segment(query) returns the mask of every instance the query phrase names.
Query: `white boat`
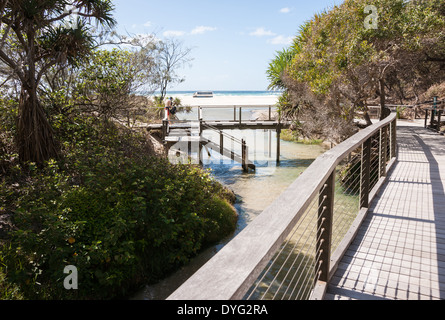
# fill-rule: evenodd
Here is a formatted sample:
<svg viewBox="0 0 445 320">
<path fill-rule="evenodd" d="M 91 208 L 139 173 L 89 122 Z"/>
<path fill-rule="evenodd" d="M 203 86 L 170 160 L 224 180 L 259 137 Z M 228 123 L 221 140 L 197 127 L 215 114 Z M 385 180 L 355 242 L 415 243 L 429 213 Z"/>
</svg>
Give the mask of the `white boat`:
<svg viewBox="0 0 445 320">
<path fill-rule="evenodd" d="M 193 97 L 196 98 L 212 98 L 213 96 L 213 92 L 211 91 L 198 91 L 194 93 Z"/>
</svg>

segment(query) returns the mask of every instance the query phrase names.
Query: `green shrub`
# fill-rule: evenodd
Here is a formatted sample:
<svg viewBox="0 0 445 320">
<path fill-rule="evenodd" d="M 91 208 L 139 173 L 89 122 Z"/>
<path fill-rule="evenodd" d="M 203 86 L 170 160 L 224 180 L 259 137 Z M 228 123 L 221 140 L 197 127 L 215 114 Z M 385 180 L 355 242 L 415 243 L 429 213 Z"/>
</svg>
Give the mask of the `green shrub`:
<svg viewBox="0 0 445 320">
<path fill-rule="evenodd" d="M 124 296 L 141 284 L 158 280 L 187 262 L 206 245 L 222 238 L 234 231 L 236 223 L 236 212 L 228 201 L 230 194 L 206 172 L 200 168 L 189 165 L 173 165 L 166 159 L 147 155 L 144 137 L 139 134 L 121 129 L 113 125 L 89 119 L 78 118 L 68 122 L 64 120 L 54 124 L 63 145 L 63 158 L 58 161 L 51 161 L 43 168 L 38 168 L 30 162 L 21 168 L 21 177 L 6 178 L 0 185 L 0 207 L 13 214 L 16 231 L 12 232 L 12 237 L 0 252 L 8 281 L 19 286 L 27 299 L 107 299 Z M 63 272 L 66 265 L 75 265 L 79 273 L 79 290 L 64 290 L 63 281 L 66 276 Z"/>
</svg>

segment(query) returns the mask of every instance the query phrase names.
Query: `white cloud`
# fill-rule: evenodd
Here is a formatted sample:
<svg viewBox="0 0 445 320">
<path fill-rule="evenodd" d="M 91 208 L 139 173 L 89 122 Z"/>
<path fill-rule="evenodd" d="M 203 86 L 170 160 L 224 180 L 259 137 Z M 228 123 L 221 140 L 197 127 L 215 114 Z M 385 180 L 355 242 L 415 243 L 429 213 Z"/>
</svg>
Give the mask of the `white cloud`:
<svg viewBox="0 0 445 320">
<path fill-rule="evenodd" d="M 267 41 L 270 43 L 276 45 L 281 44 L 285 45 L 289 45 L 292 43 L 293 39 L 293 37 L 286 37 L 282 35 L 279 35 Z"/>
<path fill-rule="evenodd" d="M 260 37 L 265 36 L 275 36 L 276 34 L 269 30 L 267 30 L 263 28 L 257 28 L 255 31 L 250 33 L 249 35 L 254 36 Z"/>
<path fill-rule="evenodd" d="M 205 34 L 203 33 L 214 31 L 218 29 L 214 27 L 204 26 L 197 26 L 189 33 L 185 31 L 179 30 L 170 30 L 163 32 L 163 36 L 166 37 L 178 37 L 188 35 L 194 35 Z"/>
<path fill-rule="evenodd" d="M 191 32 L 192 35 L 202 34 L 206 32 L 213 31 L 215 31 L 217 28 L 206 26 L 196 26 Z"/>
<path fill-rule="evenodd" d="M 152 24 L 151 21 L 148 21 L 142 25 L 145 27 L 151 27 Z"/>
<path fill-rule="evenodd" d="M 290 8 L 286 7 L 284 9 L 283 7 L 280 11 L 280 13 L 284 13 L 285 14 L 290 12 L 292 10 Z"/>
<path fill-rule="evenodd" d="M 175 30 L 169 30 L 164 32 L 163 31 L 163 36 L 166 37 L 178 37 L 183 36 L 187 33 L 185 31 Z"/>
</svg>

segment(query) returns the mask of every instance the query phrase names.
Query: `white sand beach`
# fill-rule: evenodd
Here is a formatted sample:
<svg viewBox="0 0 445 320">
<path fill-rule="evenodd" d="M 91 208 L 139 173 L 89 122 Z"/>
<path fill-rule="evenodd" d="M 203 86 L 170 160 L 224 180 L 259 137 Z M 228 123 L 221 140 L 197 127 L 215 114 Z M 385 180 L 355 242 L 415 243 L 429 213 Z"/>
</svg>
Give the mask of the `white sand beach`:
<svg viewBox="0 0 445 320">
<path fill-rule="evenodd" d="M 234 95 L 233 96 L 227 95 L 220 96 L 216 95 L 212 98 L 195 98 L 191 95 L 174 95 L 173 98 L 179 98 L 184 106 L 264 106 L 269 105 L 273 106 L 277 103 L 278 99 L 278 95 L 267 95 L 263 96 L 247 95 L 246 96 Z"/>
</svg>

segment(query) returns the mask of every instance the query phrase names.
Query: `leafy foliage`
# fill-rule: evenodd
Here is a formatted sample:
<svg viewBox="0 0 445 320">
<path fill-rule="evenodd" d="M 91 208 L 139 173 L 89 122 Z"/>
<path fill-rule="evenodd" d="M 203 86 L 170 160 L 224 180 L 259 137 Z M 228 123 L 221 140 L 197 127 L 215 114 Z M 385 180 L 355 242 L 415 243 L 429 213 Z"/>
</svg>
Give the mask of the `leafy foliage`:
<svg viewBox="0 0 445 320">
<path fill-rule="evenodd" d="M 304 121 L 303 130 L 310 136 L 329 138 L 335 142 L 339 142 L 351 135 L 355 129 L 353 122 L 359 112 L 363 113 L 365 120 L 370 123 L 367 113 L 369 103 L 385 105 L 388 100 L 393 103 L 418 102 L 419 96 L 431 86 L 444 81 L 443 70 L 445 66 L 445 49 L 443 43 L 445 32 L 445 17 L 443 13 L 443 1 L 438 0 L 424 1 L 379 0 L 372 3 L 378 11 L 374 13 L 378 15 L 377 28 L 365 28 L 367 16 L 365 9 L 369 2 L 362 0 L 347 0 L 339 6 L 335 6 L 316 15 L 301 27 L 291 47 L 279 54 L 271 64 L 269 70 L 271 87 L 278 86 L 286 91 L 285 102 L 282 106 L 282 111 L 289 109 L 298 109 L 299 120 Z M 283 59 L 285 51 L 292 54 L 292 59 Z"/>
<path fill-rule="evenodd" d="M 111 14 L 113 7 L 111 0 L 98 0 L 84 1 L 80 0 L 66 1 L 43 0 L 39 1 L 18 0 L 0 1 L 0 23 L 2 27 L 2 36 L 0 42 L 0 60 L 1 74 L 20 83 L 20 93 L 17 132 L 17 143 L 19 155 L 22 161 L 33 161 L 41 165 L 47 160 L 58 156 L 58 145 L 48 122 L 38 95 L 38 91 L 43 75 L 52 67 L 57 65 L 61 66 L 73 63 L 79 59 L 85 59 L 93 46 L 93 38 L 90 23 L 94 20 L 98 26 L 111 27 L 116 23 Z M 73 12 L 67 7 L 71 7 L 78 13 L 77 26 L 73 27 L 63 23 Z"/>
<path fill-rule="evenodd" d="M 147 281 L 156 281 L 185 263 L 205 246 L 233 232 L 237 219 L 235 211 L 228 201 L 227 191 L 206 172 L 197 167 L 186 165 L 173 165 L 163 158 L 148 156 L 148 146 L 144 144 L 145 138 L 141 135 L 95 119 L 78 117 L 69 122 L 65 120 L 56 129 L 63 142 L 63 160 L 51 161 L 43 168 L 39 168 L 32 163 L 3 179 L 0 186 L 0 206 L 7 212 L 13 213 L 15 229 L 9 242 L 2 248 L 0 256 L 8 282 L 19 286 L 26 298 L 39 299 L 104 299 L 119 297 Z M 79 271 L 79 290 L 68 291 L 63 288 L 64 268 L 68 265 L 75 265 Z"/>
<path fill-rule="evenodd" d="M 75 104 L 79 105 L 83 110 L 91 113 L 95 113 L 100 117 L 107 119 L 117 116 L 119 112 L 130 108 L 131 97 L 144 80 L 148 80 L 147 68 L 142 68 L 133 62 L 136 58 L 136 54 L 131 52 L 114 49 L 112 50 L 101 50 L 94 52 L 88 63 L 83 64 L 79 71 L 73 94 L 77 98 Z"/>
</svg>

